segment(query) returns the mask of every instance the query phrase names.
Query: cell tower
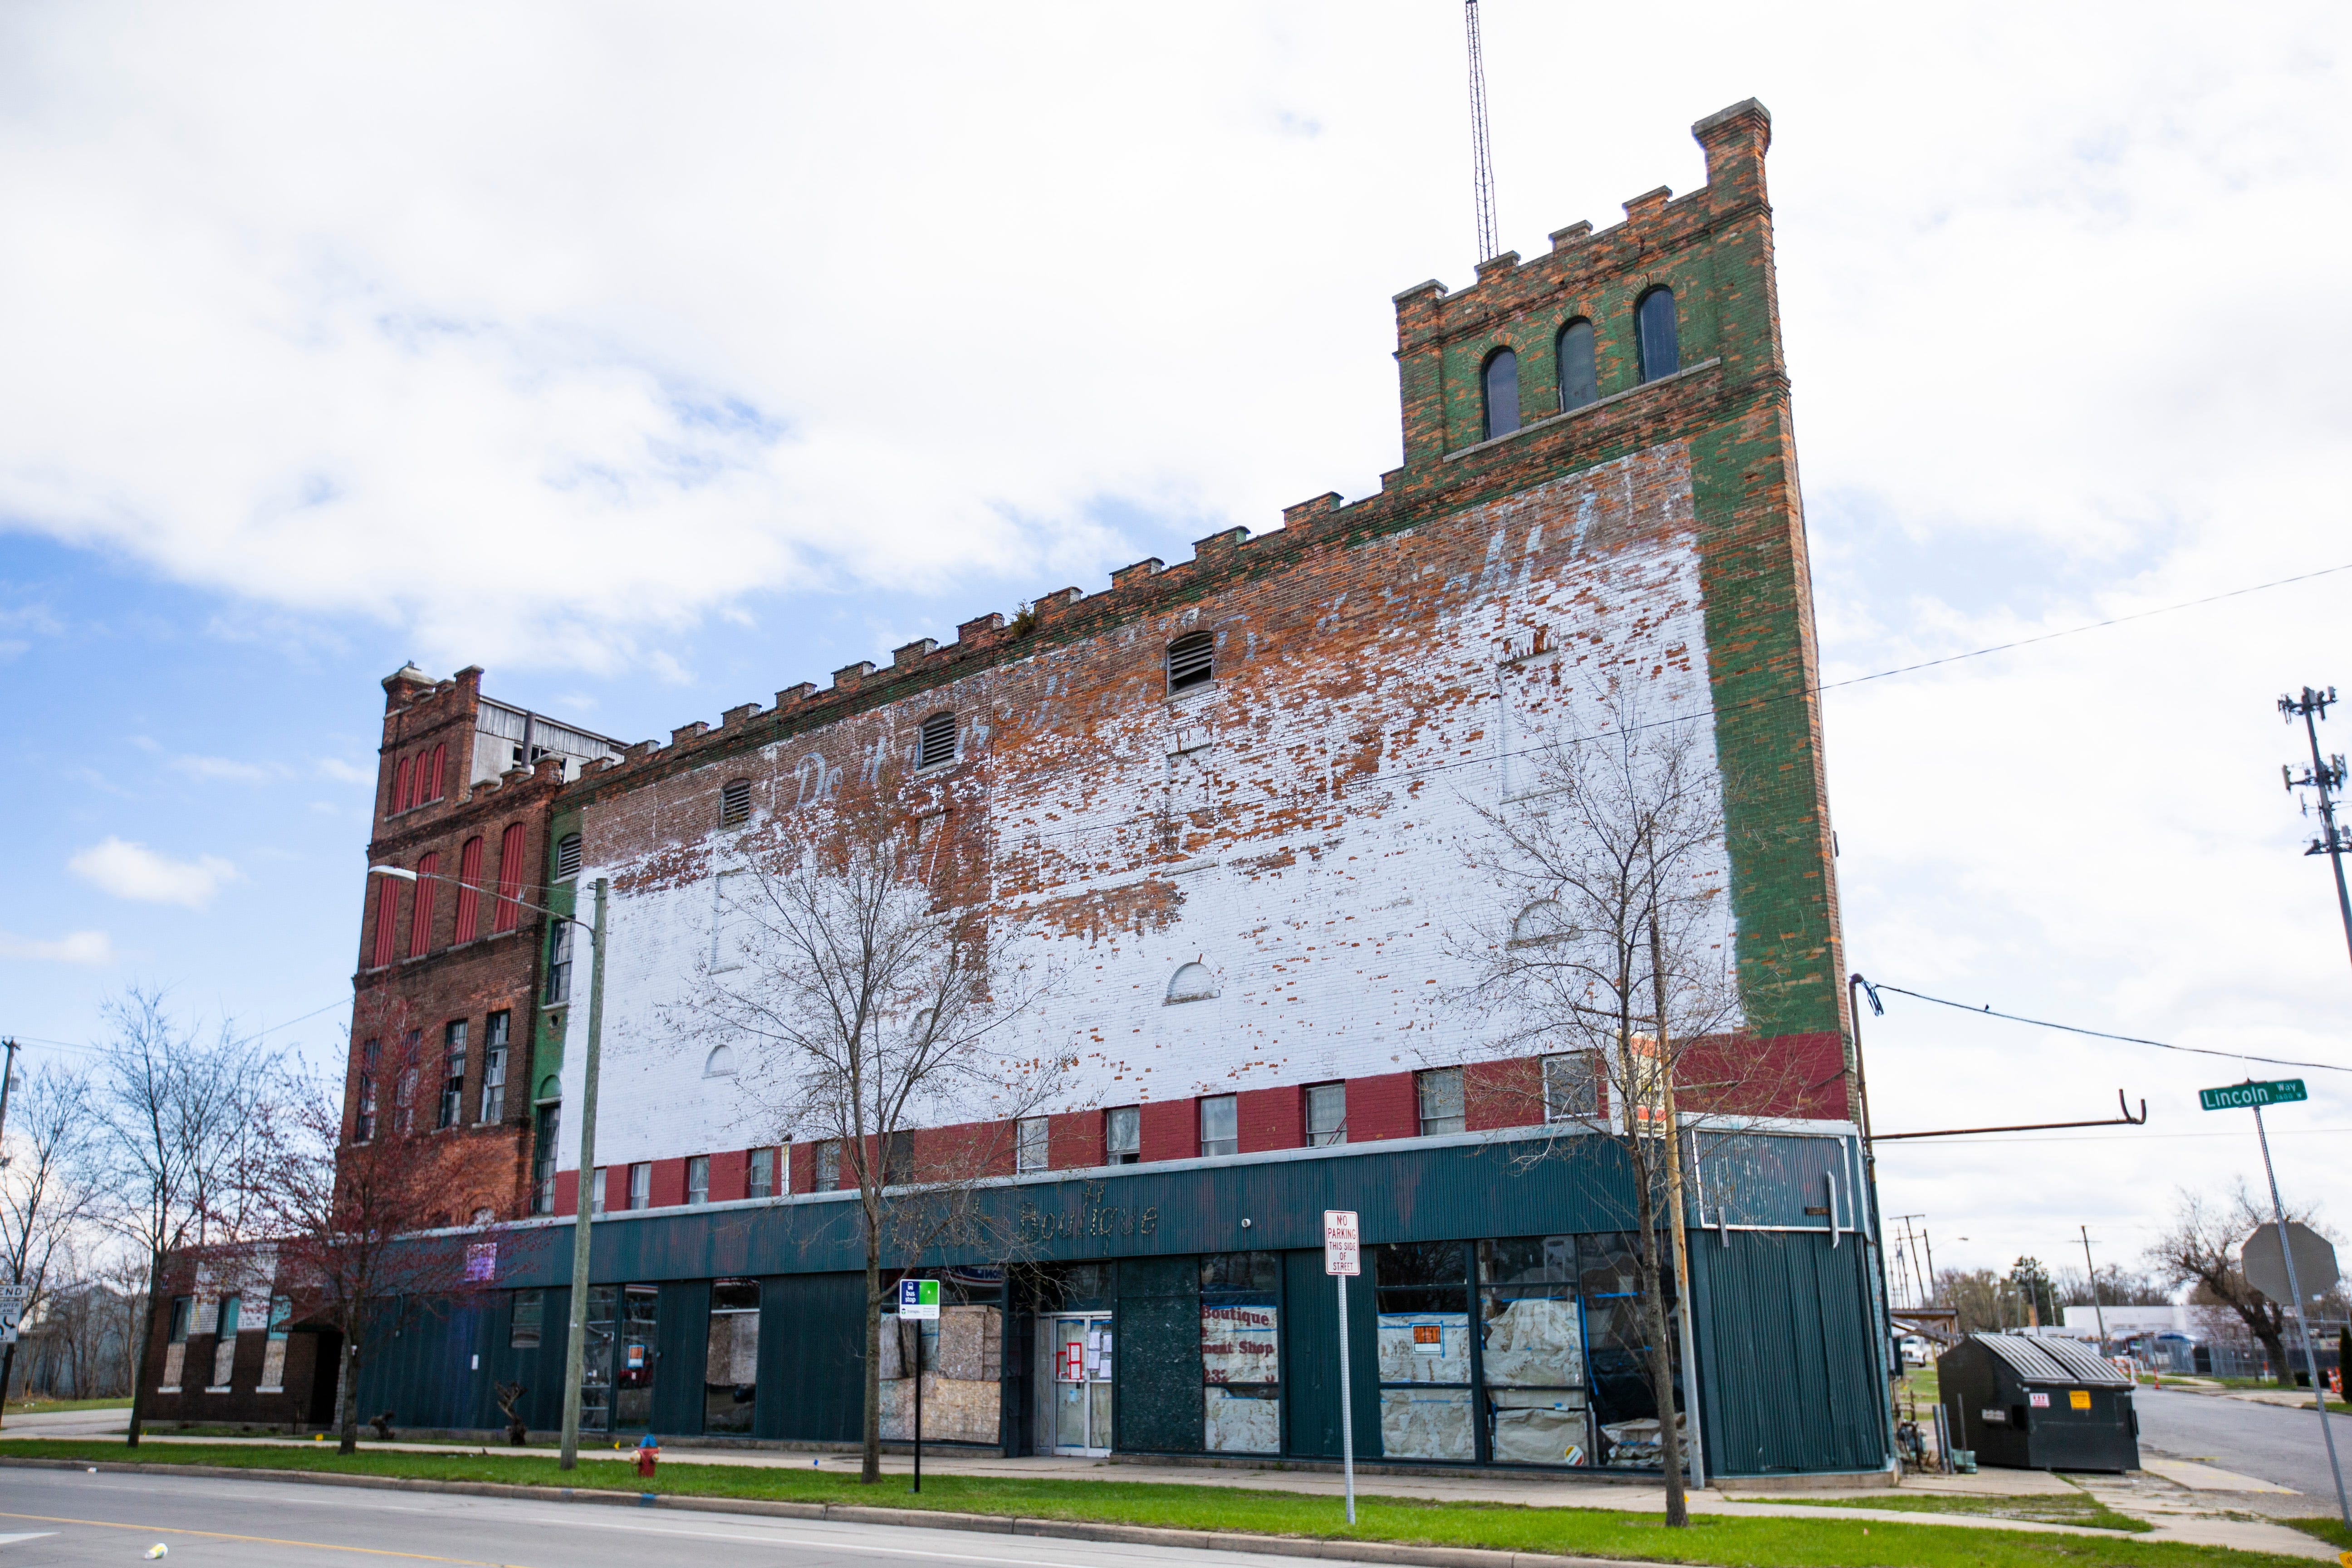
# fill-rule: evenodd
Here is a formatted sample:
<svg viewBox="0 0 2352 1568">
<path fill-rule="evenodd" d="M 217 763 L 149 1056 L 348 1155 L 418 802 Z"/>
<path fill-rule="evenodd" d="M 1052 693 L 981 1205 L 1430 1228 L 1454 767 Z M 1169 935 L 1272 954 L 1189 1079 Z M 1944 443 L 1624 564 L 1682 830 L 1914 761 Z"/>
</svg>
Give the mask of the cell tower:
<svg viewBox="0 0 2352 1568">
<path fill-rule="evenodd" d="M 1498 235 L 1477 0 L 1465 0 L 1473 132 L 1475 199 L 1478 231 L 1477 259 L 1482 262 L 1499 253 L 1501 247 Z"/>
</svg>

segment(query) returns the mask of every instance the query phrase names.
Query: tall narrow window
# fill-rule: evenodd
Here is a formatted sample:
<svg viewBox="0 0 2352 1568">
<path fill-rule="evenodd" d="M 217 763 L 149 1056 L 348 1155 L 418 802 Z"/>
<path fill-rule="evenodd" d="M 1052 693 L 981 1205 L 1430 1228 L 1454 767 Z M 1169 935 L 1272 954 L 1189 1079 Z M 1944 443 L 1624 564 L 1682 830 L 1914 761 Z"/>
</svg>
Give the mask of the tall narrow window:
<svg viewBox="0 0 2352 1568">
<path fill-rule="evenodd" d="M 533 1186 L 531 1211 L 534 1215 L 551 1215 L 554 1212 L 556 1169 L 559 1152 L 561 1123 L 560 1105 L 551 1104 L 540 1109 L 534 1151 Z"/>
<path fill-rule="evenodd" d="M 544 1316 L 544 1291 L 539 1288 L 512 1291 L 512 1308 L 510 1320 L 509 1348 L 536 1350 L 540 1347 Z"/>
<path fill-rule="evenodd" d="M 1238 1152 L 1237 1097 L 1228 1095 L 1202 1099 L 1198 1101 L 1200 1153 L 1203 1157 L 1229 1156 Z"/>
<path fill-rule="evenodd" d="M 1420 1133 L 1424 1136 L 1459 1132 L 1465 1130 L 1463 1076 L 1460 1067 L 1426 1070 L 1416 1074 L 1419 1106 Z"/>
<path fill-rule="evenodd" d="M 560 838 L 556 846 L 554 879 L 558 881 L 570 880 L 576 877 L 580 868 L 582 854 L 582 836 L 573 832 Z"/>
<path fill-rule="evenodd" d="M 1542 1082 L 1546 1121 L 1552 1121 L 1594 1117 L 1600 1113 L 1598 1079 L 1594 1057 L 1589 1052 L 1571 1052 L 1541 1058 Z"/>
<path fill-rule="evenodd" d="M 499 856 L 499 900 L 494 920 L 494 930 L 502 932 L 516 930 L 520 911 L 518 900 L 521 886 L 526 832 L 522 823 L 508 825 L 502 834 Z"/>
<path fill-rule="evenodd" d="M 1558 384 L 1559 408 L 1567 411 L 1594 402 L 1598 396 L 1593 327 L 1590 321 L 1580 320 L 1570 322 L 1561 330 L 1557 341 Z"/>
<path fill-rule="evenodd" d="M 444 1068 L 436 1126 L 445 1129 L 457 1125 L 460 1120 L 467 1042 L 467 1025 L 466 1020 L 456 1020 L 445 1025 Z"/>
<path fill-rule="evenodd" d="M 774 1195 L 774 1149 L 771 1147 L 750 1151 L 747 1176 L 747 1196 L 753 1198 L 767 1198 Z"/>
<path fill-rule="evenodd" d="M 825 1192 L 837 1190 L 840 1184 L 841 1167 L 839 1141 L 827 1140 L 817 1143 L 814 1179 L 815 1191 Z"/>
<path fill-rule="evenodd" d="M 687 1163 L 686 1201 L 688 1205 L 705 1205 L 709 1201 L 710 1160 L 709 1156 L 693 1156 Z"/>
<path fill-rule="evenodd" d="M 727 783 L 722 786 L 720 797 L 720 826 L 740 826 L 749 821 L 751 809 L 751 786 L 749 779 L 737 779 Z"/>
<path fill-rule="evenodd" d="M 1212 683 L 1214 679 L 1213 635 L 1206 631 L 1197 631 L 1174 639 L 1168 646 L 1166 656 L 1168 690 L 1172 693 Z"/>
<path fill-rule="evenodd" d="M 1046 1170 L 1049 1165 L 1049 1119 L 1041 1116 L 1018 1120 L 1016 1123 L 1016 1172 L 1022 1173 Z"/>
<path fill-rule="evenodd" d="M 1643 296 L 1637 307 L 1636 324 L 1643 381 L 1649 381 L 1676 374 L 1680 368 L 1675 298 L 1670 288 L 1657 288 Z"/>
<path fill-rule="evenodd" d="M 652 1167 L 651 1163 L 638 1163 L 628 1166 L 628 1188 L 627 1205 L 632 1211 L 650 1207 L 650 1182 Z"/>
<path fill-rule="evenodd" d="M 609 1167 L 599 1166 L 594 1168 L 591 1189 L 591 1217 L 603 1215 L 608 1211 L 609 1176 Z"/>
<path fill-rule="evenodd" d="M 369 962 L 370 967 L 383 967 L 394 962 L 398 931 L 398 882 L 391 878 L 378 879 L 378 900 L 374 931 Z"/>
<path fill-rule="evenodd" d="M 381 1042 L 372 1039 L 364 1043 L 362 1051 L 354 1127 L 354 1142 L 364 1143 L 372 1142 L 375 1136 L 377 1124 L 377 1091 L 376 1078 Z"/>
<path fill-rule="evenodd" d="M 500 1011 L 488 1016 L 478 1121 L 484 1123 L 496 1123 L 503 1121 L 504 1099 L 509 1042 L 510 1013 Z"/>
<path fill-rule="evenodd" d="M 399 1068 L 395 1081 L 395 1114 L 397 1133 L 404 1138 L 414 1132 L 415 1103 L 419 1084 L 422 1030 L 412 1029 L 404 1032 L 400 1049 Z"/>
<path fill-rule="evenodd" d="M 461 848 L 458 873 L 459 887 L 457 894 L 453 943 L 461 944 L 474 940 L 478 934 L 480 879 L 484 840 L 478 836 L 467 839 Z"/>
<path fill-rule="evenodd" d="M 1514 350 L 1498 348 L 1486 361 L 1483 373 L 1484 425 L 1481 439 L 1493 439 L 1517 431 L 1521 426 L 1517 358 Z"/>
<path fill-rule="evenodd" d="M 552 921 L 545 1005 L 553 1006 L 568 1001 L 572 963 L 573 924 L 569 921 Z"/>
<path fill-rule="evenodd" d="M 1343 1082 L 1310 1086 L 1304 1090 L 1306 1141 L 1309 1147 L 1342 1145 L 1347 1142 L 1346 1115 L 1346 1087 Z"/>
<path fill-rule="evenodd" d="M 408 949 L 410 956 L 420 956 L 430 949 L 435 898 L 436 877 L 438 869 L 438 853 L 428 853 L 419 858 L 415 868 L 417 879 L 413 895 Z"/>
<path fill-rule="evenodd" d="M 951 712 L 940 712 L 926 718 L 921 723 L 919 733 L 918 769 L 927 769 L 950 763 L 956 760 L 958 736 L 957 717 Z"/>
<path fill-rule="evenodd" d="M 1107 1163 L 1127 1165 L 1139 1161 L 1139 1108 L 1129 1107 L 1111 1110 L 1105 1113 L 1105 1142 Z"/>
<path fill-rule="evenodd" d="M 425 787 L 420 793 L 423 799 L 436 801 L 445 797 L 446 783 L 446 744 L 436 744 L 432 752 Z"/>
<path fill-rule="evenodd" d="M 415 758 L 402 758 L 397 766 L 394 809 L 394 814 L 407 811 L 414 804 Z"/>
<path fill-rule="evenodd" d="M 749 1435 L 753 1429 L 759 1355 L 761 1287 L 755 1279 L 717 1279 L 711 1285 L 704 1382 L 705 1398 L 704 1429 L 708 1433 Z"/>
</svg>

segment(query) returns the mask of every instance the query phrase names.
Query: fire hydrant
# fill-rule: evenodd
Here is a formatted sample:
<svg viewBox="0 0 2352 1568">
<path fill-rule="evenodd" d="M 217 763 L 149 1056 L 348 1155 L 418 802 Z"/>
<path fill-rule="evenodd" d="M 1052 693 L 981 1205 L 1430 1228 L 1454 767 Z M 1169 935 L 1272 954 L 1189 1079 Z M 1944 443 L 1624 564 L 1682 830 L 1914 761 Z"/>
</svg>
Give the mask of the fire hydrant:
<svg viewBox="0 0 2352 1568">
<path fill-rule="evenodd" d="M 655 1436 L 648 1432 L 642 1438 L 635 1451 L 636 1472 L 640 1478 L 650 1479 L 655 1476 L 659 1449 L 658 1442 Z"/>
</svg>

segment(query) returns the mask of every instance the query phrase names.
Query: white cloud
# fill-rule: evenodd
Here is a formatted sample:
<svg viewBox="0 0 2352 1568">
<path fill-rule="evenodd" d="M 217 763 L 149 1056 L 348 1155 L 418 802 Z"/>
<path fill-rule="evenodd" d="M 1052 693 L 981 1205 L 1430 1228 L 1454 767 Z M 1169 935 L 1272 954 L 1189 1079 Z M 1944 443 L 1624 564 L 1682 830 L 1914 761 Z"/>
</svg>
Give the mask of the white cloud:
<svg viewBox="0 0 2352 1568">
<path fill-rule="evenodd" d="M 264 783 L 273 775 L 270 770 L 262 766 L 225 758 L 191 754 L 174 755 L 169 763 L 174 770 L 193 777 L 205 780 L 251 783 Z"/>
<path fill-rule="evenodd" d="M 71 858 L 68 864 L 72 872 L 113 896 L 138 901 L 177 904 L 199 910 L 207 907 L 222 885 L 242 879 L 231 861 L 215 856 L 201 856 L 193 860 L 176 860 L 135 843 L 111 837 Z"/>
<path fill-rule="evenodd" d="M 377 779 L 377 770 L 372 766 L 352 763 L 333 757 L 321 757 L 316 761 L 316 771 L 322 776 L 342 783 L 357 784 L 373 784 Z"/>
<path fill-rule="evenodd" d="M 96 965 L 112 964 L 117 956 L 107 933 L 100 931 L 72 932 L 55 940 L 26 939 L 0 931 L 0 959 Z"/>
</svg>

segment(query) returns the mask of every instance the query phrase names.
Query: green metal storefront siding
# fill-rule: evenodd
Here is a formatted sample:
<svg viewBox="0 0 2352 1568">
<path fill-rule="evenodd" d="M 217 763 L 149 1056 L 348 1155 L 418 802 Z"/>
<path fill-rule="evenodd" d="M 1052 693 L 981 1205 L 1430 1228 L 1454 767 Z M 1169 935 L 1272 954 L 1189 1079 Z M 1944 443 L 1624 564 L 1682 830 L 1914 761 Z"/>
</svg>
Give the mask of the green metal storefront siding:
<svg viewBox="0 0 2352 1568">
<path fill-rule="evenodd" d="M 856 1442 L 863 1434 L 863 1404 L 865 1279 L 862 1273 L 788 1274 L 762 1278 L 759 1375 L 753 1434 L 761 1438 L 825 1442 Z"/>
<path fill-rule="evenodd" d="M 1286 1454 L 1301 1458 L 1339 1458 L 1341 1452 L 1337 1292 L 1318 1248 L 1284 1255 L 1281 1332 Z M 1367 1459 L 1380 1457 L 1376 1321 L 1370 1280 L 1366 1275 L 1348 1281 L 1349 1357 L 1356 1454 Z"/>
<path fill-rule="evenodd" d="M 661 1288 L 656 1330 L 653 1428 L 657 1433 L 699 1434 L 703 1427 L 707 1341 L 710 1289 L 707 1280 L 667 1283 Z"/>
<path fill-rule="evenodd" d="M 467 1300 L 434 1300 L 403 1313 L 382 1313 L 379 1328 L 364 1341 L 357 1401 L 362 1422 L 389 1410 L 394 1427 L 475 1429 L 499 1424 L 490 1385 L 502 1378 L 513 1381 L 512 1353 L 505 1349 L 509 1297 L 502 1294 Z"/>
<path fill-rule="evenodd" d="M 1868 1294 L 1866 1250 L 1852 1234 L 1832 1248 L 1828 1236 L 1791 1231 L 1694 1233 L 1691 1241 L 1705 1432 L 1710 1473 L 1727 1475 L 1875 1470 L 1886 1463 L 1883 1396 L 1874 1377 L 1878 1363 Z"/>
</svg>

